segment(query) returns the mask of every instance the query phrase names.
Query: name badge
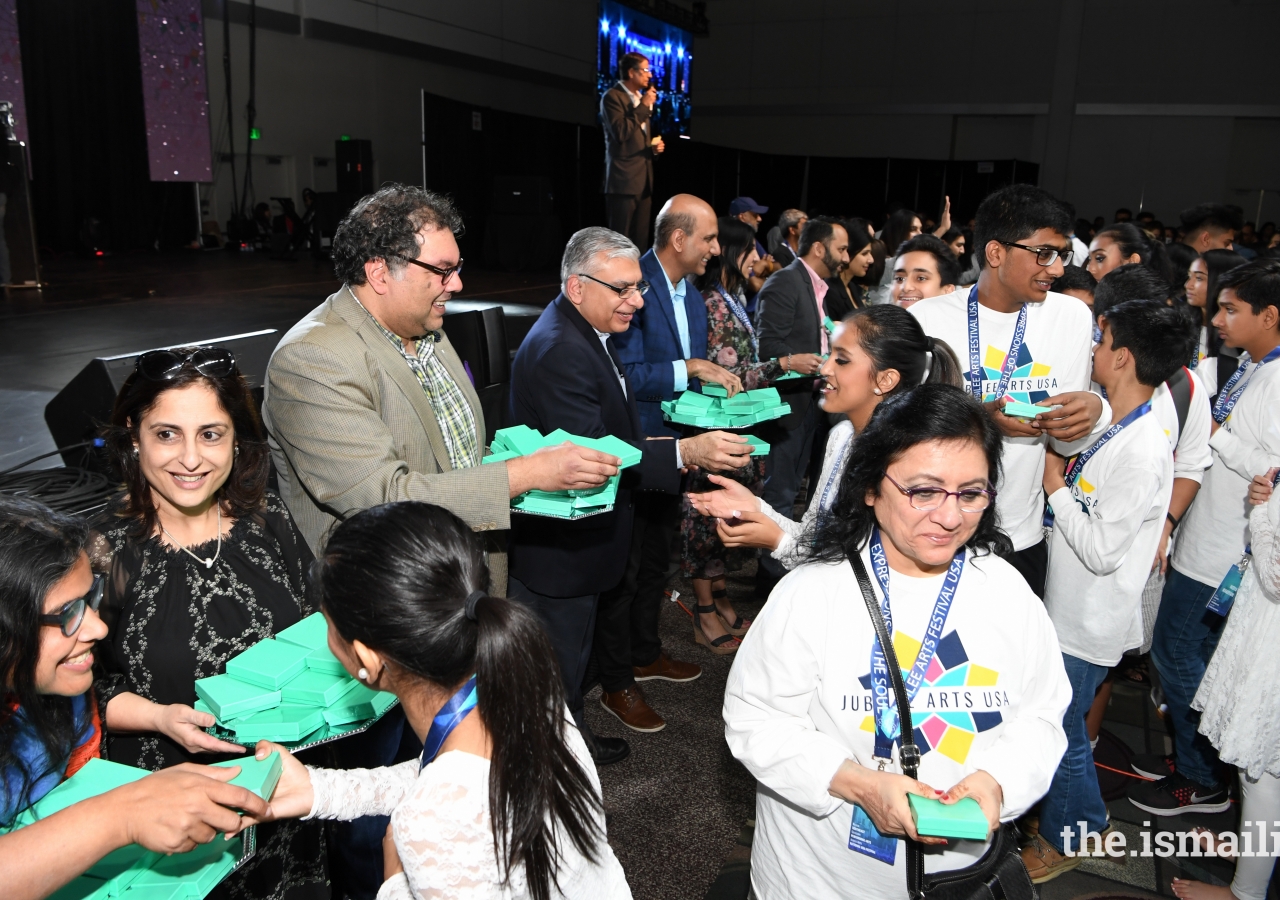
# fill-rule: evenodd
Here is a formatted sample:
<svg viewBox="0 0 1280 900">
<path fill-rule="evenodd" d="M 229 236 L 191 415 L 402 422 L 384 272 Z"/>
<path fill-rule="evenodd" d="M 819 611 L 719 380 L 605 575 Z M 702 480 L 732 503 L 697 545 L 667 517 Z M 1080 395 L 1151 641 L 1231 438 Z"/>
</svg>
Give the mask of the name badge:
<svg viewBox="0 0 1280 900">
<path fill-rule="evenodd" d="M 1233 564 L 1221 583 L 1212 595 L 1206 605 L 1207 610 L 1223 617 L 1228 615 L 1232 606 L 1241 583 L 1244 571 L 1248 568 L 1250 558 L 1247 553 L 1238 564 Z"/>
<path fill-rule="evenodd" d="M 895 862 L 899 838 L 882 835 L 862 808 L 854 804 L 848 846 L 850 850 L 869 856 L 892 866 Z"/>
</svg>

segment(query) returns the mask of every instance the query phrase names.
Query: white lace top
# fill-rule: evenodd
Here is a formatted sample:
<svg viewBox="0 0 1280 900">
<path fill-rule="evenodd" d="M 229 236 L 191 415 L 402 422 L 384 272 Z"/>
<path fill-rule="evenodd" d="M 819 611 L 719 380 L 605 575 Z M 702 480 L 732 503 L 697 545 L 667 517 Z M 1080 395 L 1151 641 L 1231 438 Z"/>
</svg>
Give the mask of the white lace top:
<svg viewBox="0 0 1280 900">
<path fill-rule="evenodd" d="M 456 751 L 444 753 L 420 772 L 416 758 L 393 767 L 357 770 L 309 769 L 315 802 L 308 817 L 348 820 L 368 815 L 391 815 L 394 839 L 405 872 L 384 881 L 377 900 L 521 900 L 530 896 L 522 871 L 513 871 L 510 883 L 504 887 L 495 855 L 488 801 L 490 761 L 468 753 Z M 588 861 L 567 839 L 560 847 L 559 891 L 552 896 L 569 900 L 630 900 L 631 894 L 621 866 L 603 838 L 597 846 L 597 862 Z M 576 728 L 569 727 L 566 737 L 600 795 L 598 775 Z M 602 811 L 595 817 L 602 837 L 606 829 Z"/>
<path fill-rule="evenodd" d="M 775 510 L 762 499 L 758 499 L 759 510 L 779 525 L 784 532 L 778 546 L 770 555 L 789 570 L 795 568 L 802 560 L 804 549 L 798 542 L 805 532 L 812 527 L 822 509 L 823 496 L 826 496 L 828 508 L 834 503 L 839 483 L 847 465 L 851 443 L 855 436 L 852 423 L 846 419 L 833 426 L 828 437 L 818 487 L 810 492 L 810 501 L 801 521 L 797 522 L 781 512 Z"/>
</svg>

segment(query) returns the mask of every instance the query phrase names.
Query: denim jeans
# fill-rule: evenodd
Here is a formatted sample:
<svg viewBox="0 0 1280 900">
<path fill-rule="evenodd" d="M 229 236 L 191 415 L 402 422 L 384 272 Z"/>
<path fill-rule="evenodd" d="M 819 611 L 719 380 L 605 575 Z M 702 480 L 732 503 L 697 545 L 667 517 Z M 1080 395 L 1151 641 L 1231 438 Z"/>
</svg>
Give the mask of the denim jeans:
<svg viewBox="0 0 1280 900">
<path fill-rule="evenodd" d="M 1101 795 L 1085 720 L 1099 686 L 1109 669 L 1063 653 L 1065 669 L 1072 687 L 1072 700 L 1064 715 L 1063 724 L 1068 746 L 1041 805 L 1039 831 L 1042 837 L 1060 852 L 1076 849 L 1081 845 L 1080 821 L 1086 822 L 1090 831 L 1101 833 L 1107 824 L 1107 809 Z M 1062 834 L 1064 826 L 1071 829 L 1072 839 L 1064 843 Z"/>
<path fill-rule="evenodd" d="M 1201 714 L 1192 708 L 1191 704 L 1219 639 L 1224 619 L 1205 610 L 1206 604 L 1217 586 L 1204 584 L 1181 573 L 1170 566 L 1154 628 L 1151 658 L 1157 669 L 1174 731 L 1176 765 L 1179 773 L 1207 787 L 1217 786 L 1220 782 L 1217 771 L 1219 764 L 1217 752 L 1206 738 L 1197 732 Z"/>
</svg>

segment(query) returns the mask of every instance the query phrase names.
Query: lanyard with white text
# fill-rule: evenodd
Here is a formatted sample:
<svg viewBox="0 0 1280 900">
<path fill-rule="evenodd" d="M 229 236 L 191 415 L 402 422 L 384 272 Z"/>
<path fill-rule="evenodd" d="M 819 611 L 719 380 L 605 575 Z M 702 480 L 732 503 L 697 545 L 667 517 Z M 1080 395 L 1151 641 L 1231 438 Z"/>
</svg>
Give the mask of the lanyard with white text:
<svg viewBox="0 0 1280 900">
<path fill-rule="evenodd" d="M 1111 439 L 1120 433 L 1124 428 L 1151 411 L 1151 402 L 1147 401 L 1129 413 L 1119 422 L 1113 425 L 1089 448 L 1076 456 L 1068 468 L 1064 479 L 1068 487 L 1072 487 L 1076 483 L 1085 464 Z"/>
<path fill-rule="evenodd" d="M 1224 423 L 1253 379 L 1256 375 L 1256 371 L 1264 365 L 1280 357 L 1280 345 L 1265 356 L 1255 367 L 1253 376 L 1236 390 L 1237 385 L 1245 374 L 1249 364 L 1248 360 L 1242 361 L 1240 365 L 1223 387 L 1213 407 L 1212 414 L 1215 421 L 1219 424 Z"/>
<path fill-rule="evenodd" d="M 935 655 L 965 564 L 965 550 L 962 546 L 952 560 L 929 619 L 925 635 L 912 668 L 905 678 L 909 701 L 914 698 Z M 900 739 L 900 718 L 896 707 L 890 710 L 888 702 L 890 692 L 887 662 L 877 637 L 872 646 L 870 678 L 872 683 L 875 729 L 875 758 L 881 761 L 880 766 L 892 758 L 892 746 L 895 738 Z M 893 625 L 889 597 L 889 569 L 877 525 L 873 529 L 870 545 L 872 567 L 881 586 L 881 611 L 888 632 L 892 637 Z"/>
<path fill-rule="evenodd" d="M 425 740 L 420 763 L 420 770 L 435 759 L 445 741 L 473 708 L 477 705 L 476 676 L 473 675 L 446 703 L 434 717 Z"/>
<path fill-rule="evenodd" d="M 985 374 L 980 350 L 978 286 L 976 283 L 970 291 L 967 303 L 967 323 L 969 350 L 969 376 L 971 392 L 980 403 L 984 401 L 984 386 Z M 1017 366 L 1017 359 L 1024 341 L 1028 314 L 1025 302 L 1019 311 L 1011 342 L 994 395 L 997 400 L 1003 397 L 1007 392 L 1012 375 Z"/>
<path fill-rule="evenodd" d="M 833 492 L 838 486 L 842 478 L 850 452 L 857 435 L 851 432 L 847 441 L 840 451 L 840 456 L 833 466 L 820 497 L 819 508 L 822 512 L 828 511 L 837 497 Z"/>
<path fill-rule="evenodd" d="M 747 330 L 753 351 L 752 363 L 758 357 L 758 340 L 746 310 L 726 291 L 722 287 L 717 287 L 717 291 L 725 301 L 730 311 Z"/>
</svg>

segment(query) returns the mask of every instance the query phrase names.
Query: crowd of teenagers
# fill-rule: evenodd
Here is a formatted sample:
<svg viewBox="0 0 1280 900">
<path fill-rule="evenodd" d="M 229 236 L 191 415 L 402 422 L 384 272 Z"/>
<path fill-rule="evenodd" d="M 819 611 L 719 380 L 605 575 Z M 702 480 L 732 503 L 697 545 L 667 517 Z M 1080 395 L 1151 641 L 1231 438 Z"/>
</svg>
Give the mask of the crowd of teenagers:
<svg viewBox="0 0 1280 900">
<path fill-rule="evenodd" d="M 1135 757 L 1131 803 L 1156 817 L 1225 811 L 1238 791 L 1243 823 L 1280 821 L 1280 661 L 1280 496 L 1280 264 L 1256 236 L 1248 259 L 1237 209 L 1208 205 L 1186 211 L 1173 235 L 1149 217 L 1090 225 L 1043 189 L 1015 184 L 988 195 L 965 231 L 899 209 L 883 226 L 786 210 L 760 242 L 763 206 L 737 197 L 723 218 L 697 196 L 675 195 L 657 213 L 651 250 L 599 226 L 576 232 L 565 247 L 560 289 L 515 354 L 507 423 L 629 443 L 639 463 L 569 441 L 485 463 L 487 426 L 469 373 L 441 329 L 448 299 L 461 288 L 460 215 L 445 196 L 392 184 L 357 202 L 334 237 L 338 289 L 279 342 L 259 407 L 230 350 L 210 347 L 145 352 L 120 390 L 104 439 L 122 490 L 88 523 L 20 498 L 0 498 L 0 824 L 3 828 L 96 756 L 154 773 L 0 836 L 6 897 L 45 898 L 112 850 L 133 843 L 171 854 L 255 827 L 257 853 L 215 890 L 231 898 L 630 898 L 631 890 L 610 845 L 598 767 L 627 758 L 630 742 L 593 734 L 583 715 L 587 691 L 640 740 L 668 724 L 640 687 L 645 680 L 694 681 L 702 668 L 668 654 L 657 629 L 674 546 L 694 590 L 692 651 L 734 656 L 722 704 L 728 750 L 758 781 L 751 873 L 752 897 L 908 897 L 908 884 L 954 870 L 985 872 L 1007 851 L 1039 883 L 1075 868 L 1086 831 L 1115 853 L 1092 754 L 1113 677 L 1143 677 L 1172 729 L 1174 754 Z M 195 680 L 224 673 L 229 659 L 320 610 L 330 648 L 351 676 L 400 702 L 367 732 L 294 754 L 272 743 L 246 748 L 211 735 L 214 717 L 194 708 Z M 790 406 L 784 417 L 751 428 L 770 452 L 753 458 L 753 438 L 727 431 L 672 428 L 660 404 L 713 383 L 727 396 L 772 385 Z M 1264 899 L 1278 848 L 1266 826 L 1228 888 L 1175 880 L 1181 898 Z M 532 491 L 591 491 L 618 477 L 614 508 L 580 520 L 513 514 L 511 501 Z M 988 838 L 945 840 L 918 834 L 908 796 L 979 805 Z M 228 782 L 237 771 L 205 764 L 278 750 L 283 777 L 267 802 Z M 763 610 L 751 621 L 730 604 L 725 577 L 755 558 Z"/>
</svg>

